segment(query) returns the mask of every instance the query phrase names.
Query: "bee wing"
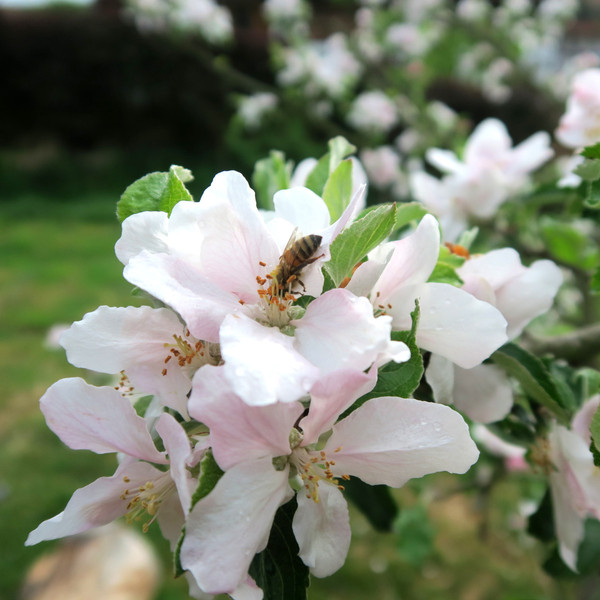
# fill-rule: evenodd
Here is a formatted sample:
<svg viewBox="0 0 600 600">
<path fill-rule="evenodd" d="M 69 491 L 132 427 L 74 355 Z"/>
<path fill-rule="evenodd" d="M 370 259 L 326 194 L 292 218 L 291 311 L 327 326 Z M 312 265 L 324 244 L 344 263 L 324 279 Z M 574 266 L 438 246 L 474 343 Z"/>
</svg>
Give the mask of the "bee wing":
<svg viewBox="0 0 600 600">
<path fill-rule="evenodd" d="M 298 227 L 295 227 L 295 228 L 292 232 L 288 241 L 282 253 L 282 255 L 293 247 L 293 246 L 298 240 L 302 238 L 302 236 L 300 235 Z"/>
</svg>

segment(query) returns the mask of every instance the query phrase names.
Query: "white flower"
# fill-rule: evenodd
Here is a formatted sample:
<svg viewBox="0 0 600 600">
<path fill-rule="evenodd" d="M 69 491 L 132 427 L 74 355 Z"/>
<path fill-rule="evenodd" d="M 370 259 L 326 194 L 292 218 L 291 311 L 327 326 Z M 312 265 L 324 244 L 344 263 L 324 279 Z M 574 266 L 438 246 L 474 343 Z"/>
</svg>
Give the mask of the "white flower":
<svg viewBox="0 0 600 600">
<path fill-rule="evenodd" d="M 398 111 L 395 102 L 384 93 L 378 90 L 365 92 L 356 97 L 348 114 L 347 118 L 350 124 L 360 130 L 379 132 L 384 133 L 388 131 L 398 123 Z"/>
<path fill-rule="evenodd" d="M 238 108 L 238 114 L 248 129 L 254 129 L 260 126 L 265 116 L 276 108 L 278 102 L 278 98 L 275 94 L 267 92 L 263 92 L 254 94 L 250 96 L 243 97 L 240 101 Z"/>
</svg>

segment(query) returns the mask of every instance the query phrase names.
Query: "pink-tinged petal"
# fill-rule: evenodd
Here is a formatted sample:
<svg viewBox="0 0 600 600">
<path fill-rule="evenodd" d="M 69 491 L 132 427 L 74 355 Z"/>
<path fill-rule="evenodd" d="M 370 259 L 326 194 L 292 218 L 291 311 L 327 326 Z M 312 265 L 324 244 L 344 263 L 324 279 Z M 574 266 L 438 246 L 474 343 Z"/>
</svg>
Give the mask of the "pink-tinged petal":
<svg viewBox="0 0 600 600">
<path fill-rule="evenodd" d="M 400 287 L 424 283 L 428 279 L 436 264 L 439 252 L 440 238 L 438 223 L 432 215 L 425 215 L 414 232 L 405 238 L 394 243 L 395 249 L 374 290 L 374 294 L 380 293 L 378 297 L 370 296 L 375 304 L 381 303 L 385 305 L 392 294 Z"/>
<path fill-rule="evenodd" d="M 163 536 L 169 543 L 171 551 L 175 551 L 185 523 L 185 516 L 178 494 L 170 494 L 161 504 L 157 516 L 157 521 Z"/>
<path fill-rule="evenodd" d="M 161 437 L 164 443 L 165 449 L 168 455 L 170 468 L 170 475 L 176 486 L 183 510 L 188 513 L 191 503 L 191 498 L 195 482 L 186 466 L 186 462 L 191 453 L 190 442 L 184 430 L 171 414 L 163 413 L 156 423 L 156 430 Z"/>
<path fill-rule="evenodd" d="M 189 405 L 190 412 L 195 419 L 207 425 L 210 429 L 210 441 L 215 459 L 222 469 L 226 470 L 239 463 L 268 456 L 282 456 L 290 453 L 289 435 L 295 423 L 304 410 L 300 403 L 277 403 L 266 406 L 251 406 L 242 401 L 233 391 L 231 385 L 224 376 L 223 367 L 204 366 L 195 374 Z"/>
<path fill-rule="evenodd" d="M 439 216 L 448 212 L 450 203 L 447 188 L 442 181 L 423 171 L 419 171 L 410 174 L 410 185 L 412 193 L 415 199 L 424 204 L 424 206 Z"/>
<path fill-rule="evenodd" d="M 474 130 L 469 138 L 465 147 L 464 156 L 465 163 L 470 164 L 479 164 L 485 160 L 497 161 L 498 157 L 509 151 L 512 145 L 512 141 L 504 124 L 497 119 L 489 118 L 481 122 Z"/>
<path fill-rule="evenodd" d="M 454 404 L 454 381 L 455 365 L 448 359 L 438 354 L 432 353 L 425 373 L 425 378 L 432 391 L 435 401 L 442 404 L 449 405 Z"/>
<path fill-rule="evenodd" d="M 143 252 L 131 260 L 124 270 L 124 277 L 131 283 L 141 288 L 171 307 L 182 316 L 191 334 L 200 339 L 215 342 L 219 340 L 218 333 L 221 322 L 226 315 L 241 308 L 237 297 L 221 289 L 184 260 L 178 257 L 165 254 L 150 254 Z"/>
<path fill-rule="evenodd" d="M 311 391 L 311 401 L 308 415 L 301 420 L 299 424 L 302 429 L 304 437 L 303 445 L 316 442 L 321 433 L 328 431 L 333 425 L 341 414 L 357 399 L 372 390 L 377 380 L 377 370 L 372 368 L 369 374 L 353 370 L 345 370 L 333 372 L 322 378 L 314 385 Z"/>
<path fill-rule="evenodd" d="M 465 169 L 465 164 L 459 160 L 455 153 L 448 150 L 444 150 L 435 148 L 429 148 L 426 153 L 426 158 L 429 163 L 443 173 L 462 173 Z"/>
<path fill-rule="evenodd" d="M 299 548 L 299 555 L 305 565 L 309 566 L 312 574 L 318 577 L 326 577 L 337 571 L 344 564 L 350 544 L 351 534 L 347 504 L 340 490 L 335 486 L 323 483 L 319 487 L 319 503 L 301 493 L 297 494 L 298 507 L 294 516 L 292 526 Z"/>
<path fill-rule="evenodd" d="M 277 328 L 264 326 L 243 315 L 235 314 L 227 317 L 223 322 L 220 333 L 221 353 L 225 362 L 224 371 L 236 394 L 249 404 L 254 406 L 271 404 L 277 402 L 293 402 L 306 395 L 319 375 L 319 369 L 302 356 L 293 346 L 294 338 L 284 334 Z"/>
<path fill-rule="evenodd" d="M 369 257 L 369 260 L 361 264 L 354 272 L 350 281 L 345 288 L 357 296 L 369 296 L 375 286 L 385 267 L 385 263 L 374 260 Z"/>
<path fill-rule="evenodd" d="M 504 248 L 502 249 L 494 250 L 483 255 L 476 255 L 466 260 L 464 264 L 457 269 L 457 274 L 466 281 L 469 278 L 473 276 L 484 278 L 494 290 L 499 288 L 515 277 L 520 275 L 526 270 L 521 263 L 520 257 L 517 251 L 511 248 Z"/>
<path fill-rule="evenodd" d="M 132 215 L 122 222 L 122 235 L 115 245 L 115 252 L 117 257 L 125 266 L 130 259 L 145 250 L 152 253 L 168 252 L 168 215 L 161 211 L 148 211 Z"/>
<path fill-rule="evenodd" d="M 271 456 L 260 460 L 240 464 L 227 471 L 208 495 L 197 503 L 190 512 L 186 525 L 186 533 L 181 549 L 181 563 L 183 568 L 190 571 L 202 590 L 209 593 L 231 593 L 246 580 L 250 564 L 256 554 L 265 548 L 277 508 L 291 498 L 292 492 L 288 482 L 288 468 L 282 471 L 274 471 Z"/>
<path fill-rule="evenodd" d="M 298 228 L 300 235 L 306 235 L 311 234 L 328 227 L 330 223 L 330 217 L 328 209 L 322 198 L 309 189 L 302 187 L 296 187 L 279 191 L 275 194 L 273 199 L 276 217 L 282 218 L 288 221 Z"/>
<path fill-rule="evenodd" d="M 496 305 L 508 321 L 508 335 L 511 340 L 520 334 L 523 328 L 534 318 L 548 311 L 563 280 L 561 270 L 551 261 L 545 260 L 535 262 L 518 277 L 510 281 L 496 292 Z"/>
<path fill-rule="evenodd" d="M 242 582 L 234 591 L 229 594 L 233 600 L 262 600 L 264 595 L 262 590 L 258 587 L 253 579 L 248 575 L 245 581 Z"/>
<path fill-rule="evenodd" d="M 600 395 L 596 394 L 587 400 L 574 416 L 571 425 L 571 429 L 581 437 L 586 443 L 589 446 L 591 439 L 590 429 L 593 416 L 597 411 L 600 404 Z"/>
<path fill-rule="evenodd" d="M 519 175 L 532 172 L 553 157 L 554 152 L 551 146 L 551 136 L 546 132 L 537 132 L 513 148 L 511 155 L 509 167 L 509 172 Z"/>
<path fill-rule="evenodd" d="M 331 469 L 337 477 L 343 474 L 357 476 L 370 485 L 383 484 L 399 487 L 412 478 L 439 471 L 447 471 L 451 473 L 464 473 L 477 460 L 479 453 L 469 434 L 468 427 L 459 413 L 443 405 L 415 400 L 392 397 L 382 397 L 369 400 L 336 425 L 324 449 L 328 456 L 335 458 L 335 466 Z"/>
<path fill-rule="evenodd" d="M 373 307 L 366 297 L 358 297 L 344 289 L 335 289 L 327 292 L 309 304 L 303 318 L 291 322 L 295 327 L 295 346 L 298 352 L 326 373 L 341 369 L 353 369 L 362 371 L 370 367 L 379 354 L 387 352 L 390 348 L 391 318 L 386 316 L 374 318 Z M 404 360 L 411 358 L 408 349 Z"/>
<path fill-rule="evenodd" d="M 454 375 L 454 406 L 473 421 L 486 424 L 501 420 L 510 412 L 513 404 L 513 395 L 510 382 L 502 370 L 494 365 L 479 365 L 467 370 L 455 366 Z"/>
<path fill-rule="evenodd" d="M 100 454 L 112 452 L 122 452 L 129 456 L 156 463 L 166 463 L 165 455 L 157 450 L 147 429 L 145 420 L 137 415 L 132 405 L 117 391 L 109 387 L 93 387 L 80 378 L 61 379 L 52 385 L 40 400 L 40 405 L 48 426 L 65 444 L 74 449 L 87 449 Z"/>
<path fill-rule="evenodd" d="M 168 354 L 165 344 L 174 343 L 173 335 L 183 336 L 186 328 L 174 312 L 166 308 L 154 309 L 146 306 L 119 308 L 102 306 L 93 312 L 86 314 L 82 320 L 75 323 L 61 336 L 61 345 L 65 348 L 69 362 L 76 366 L 114 375 L 124 370 L 129 380 L 138 392 L 160 396 L 164 404 L 177 409 L 185 415 L 185 397 L 192 385 L 187 370 L 178 367 L 165 369 L 164 361 Z"/>
<path fill-rule="evenodd" d="M 365 204 L 366 184 L 362 185 L 354 192 L 350 202 L 340 217 L 340 218 L 327 228 L 318 232 L 323 238 L 323 245 L 328 247 L 331 243 L 344 228 L 357 212 L 360 206 Z"/>
<path fill-rule="evenodd" d="M 113 476 L 100 478 L 88 485 L 75 491 L 65 508 L 63 512 L 43 522 L 33 531 L 28 535 L 25 545 L 33 545 L 43 541 L 81 533 L 88 530 L 111 522 L 127 513 L 129 500 L 121 497 L 127 488 L 135 489 L 149 481 L 155 480 L 162 473 L 147 463 L 143 462 L 128 462 L 121 464 Z M 125 484 L 124 477 L 129 478 Z"/>
<path fill-rule="evenodd" d="M 438 283 L 426 283 L 418 288 L 416 293 L 420 306 L 420 314 L 416 340 L 419 347 L 441 355 L 463 368 L 471 368 L 479 364 L 507 341 L 506 330 L 506 321 L 500 312 L 493 306 L 476 298 L 464 291 L 448 284 Z M 401 300 L 399 306 L 403 306 L 405 299 L 399 296 L 390 300 L 394 308 L 388 311 L 394 318 L 394 330 L 398 327 L 408 329 L 406 322 L 397 322 L 396 314 L 407 316 L 405 310 L 399 311 L 397 300 Z"/>
</svg>

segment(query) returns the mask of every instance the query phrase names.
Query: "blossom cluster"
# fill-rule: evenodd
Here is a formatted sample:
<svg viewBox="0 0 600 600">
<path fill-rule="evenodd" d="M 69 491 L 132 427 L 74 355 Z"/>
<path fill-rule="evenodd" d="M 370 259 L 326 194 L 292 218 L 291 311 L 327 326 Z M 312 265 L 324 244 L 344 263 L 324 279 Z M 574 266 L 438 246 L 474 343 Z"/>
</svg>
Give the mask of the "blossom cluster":
<svg viewBox="0 0 600 600">
<path fill-rule="evenodd" d="M 524 267 L 511 249 L 464 261 L 461 273 L 463 288 L 437 280 L 434 273 L 440 252 L 439 223 L 426 214 L 412 231 L 368 249 L 344 271 L 337 268 L 344 248 L 362 244 L 361 232 L 371 213 L 355 220 L 365 190 L 361 185 L 337 213 L 309 188 L 294 187 L 276 192 L 273 212 L 258 211 L 252 189 L 240 173 L 224 172 L 217 175 L 198 201 L 178 201 L 169 214 L 160 210 L 137 212 L 125 219 L 115 253 L 124 266 L 124 278 L 154 299 L 156 307 L 101 307 L 74 324 L 60 337 L 71 364 L 118 377 L 114 386 L 95 387 L 78 378 L 59 380 L 42 396 L 41 407 L 50 428 L 71 448 L 120 453 L 118 470 L 76 491 L 62 513 L 42 523 L 28 538 L 28 544 L 79 533 L 126 515 L 129 520 L 158 521 L 196 595 L 226 593 L 237 599 L 263 597 L 250 572 L 254 556 L 265 548 L 277 509 L 296 497 L 293 530 L 301 560 L 317 578 L 330 575 L 343 565 L 350 542 L 349 514 L 343 492 L 345 480 L 356 477 L 367 484 L 400 487 L 412 478 L 439 471 L 464 474 L 479 457 L 462 414 L 443 404 L 450 401 L 434 370 L 454 367 L 455 405 L 468 396 L 483 422 L 501 418 L 513 400 L 498 400 L 478 390 L 478 377 L 494 378 L 481 363 L 533 318 L 548 309 L 562 277 L 550 260 Z M 396 369 L 405 383 L 420 362 L 419 348 L 431 355 L 427 378 L 442 404 L 398 395 L 393 389 L 378 394 L 381 370 Z M 474 375 L 474 385 L 460 384 L 464 373 Z M 498 267 L 490 280 L 489 262 Z"/>
</svg>

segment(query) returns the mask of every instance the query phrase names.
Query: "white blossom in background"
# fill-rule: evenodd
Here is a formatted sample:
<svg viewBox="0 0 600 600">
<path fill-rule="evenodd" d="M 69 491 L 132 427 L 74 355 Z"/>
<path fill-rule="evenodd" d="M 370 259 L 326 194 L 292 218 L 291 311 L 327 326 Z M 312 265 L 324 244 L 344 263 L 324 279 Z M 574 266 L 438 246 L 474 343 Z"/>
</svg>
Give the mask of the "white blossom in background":
<svg viewBox="0 0 600 600">
<path fill-rule="evenodd" d="M 399 116 L 396 103 L 383 92 L 378 90 L 360 93 L 355 99 L 347 116 L 348 122 L 359 130 L 382 133 L 386 133 L 398 123 Z"/>
<path fill-rule="evenodd" d="M 494 60 L 483 73 L 481 85 L 484 96 L 493 102 L 498 103 L 504 103 L 509 99 L 512 93 L 512 89 L 506 82 L 507 78 L 514 72 L 514 64 L 506 58 L 501 57 Z"/>
<path fill-rule="evenodd" d="M 555 20 L 569 20 L 574 18 L 579 10 L 580 4 L 580 0 L 541 0 L 537 7 L 537 14 L 544 20 L 552 21 Z"/>
<path fill-rule="evenodd" d="M 381 147 L 370 149 L 368 148 L 361 151 L 360 156 L 362 162 L 368 175 L 369 181 L 374 187 L 384 190 L 387 189 L 391 192 L 392 196 L 399 199 L 407 196 L 409 190 L 407 174 L 402 166 L 400 155 L 390 146 L 381 146 Z"/>
<path fill-rule="evenodd" d="M 262 123 L 265 116 L 276 108 L 278 103 L 278 98 L 275 94 L 268 92 L 261 92 L 242 98 L 239 103 L 238 108 L 238 114 L 247 128 L 252 129 L 258 128 Z"/>
<path fill-rule="evenodd" d="M 430 42 L 418 26 L 413 23 L 394 23 L 387 29 L 385 39 L 388 45 L 394 49 L 410 56 L 420 56 L 429 49 Z"/>
<path fill-rule="evenodd" d="M 308 8 L 306 4 L 303 0 L 265 0 L 262 7 L 265 17 L 270 21 L 289 21 L 301 18 L 306 17 L 308 13 Z"/>
<path fill-rule="evenodd" d="M 427 161 L 446 175 L 438 179 L 424 172 L 412 173 L 411 186 L 416 199 L 420 201 L 440 219 L 446 241 L 454 241 L 466 227 L 470 218 L 491 219 L 501 204 L 513 194 L 527 187 L 531 173 L 552 157 L 553 151 L 550 145 L 550 136 L 544 132 L 538 132 L 514 147 L 504 124 L 496 119 L 486 119 L 475 128 L 467 142 L 461 160 L 451 151 L 432 148 L 426 152 Z"/>
<path fill-rule="evenodd" d="M 589 69 L 579 73 L 574 77 L 570 96 L 567 101 L 566 112 L 561 118 L 558 128 L 555 133 L 557 140 L 566 147 L 577 148 L 597 143 L 600 139 L 600 69 Z"/>
<path fill-rule="evenodd" d="M 468 22 L 479 22 L 486 18 L 489 14 L 491 8 L 489 4 L 486 0 L 459 0 L 459 1 L 456 7 L 456 13 L 459 18 Z"/>
<path fill-rule="evenodd" d="M 362 66 L 349 49 L 346 36 L 341 33 L 336 33 L 321 41 L 311 41 L 305 45 L 297 48 L 285 48 L 283 52 L 284 68 L 278 72 L 278 79 L 281 84 L 286 86 L 305 82 L 305 91 L 310 97 L 323 92 L 333 98 L 339 98 L 352 88 L 362 70 Z"/>
<path fill-rule="evenodd" d="M 582 178 L 574 172 L 576 168 L 584 162 L 584 157 L 577 154 L 569 157 L 558 157 L 555 164 L 562 175 L 556 184 L 560 188 L 576 188 L 581 184 Z"/>
<path fill-rule="evenodd" d="M 520 471 L 528 469 L 528 465 L 525 458 L 526 452 L 526 448 L 508 442 L 496 435 L 486 426 L 478 423 L 472 426 L 471 431 L 473 438 L 479 445 L 492 454 L 503 459 L 505 467 L 508 471 Z"/>
</svg>

